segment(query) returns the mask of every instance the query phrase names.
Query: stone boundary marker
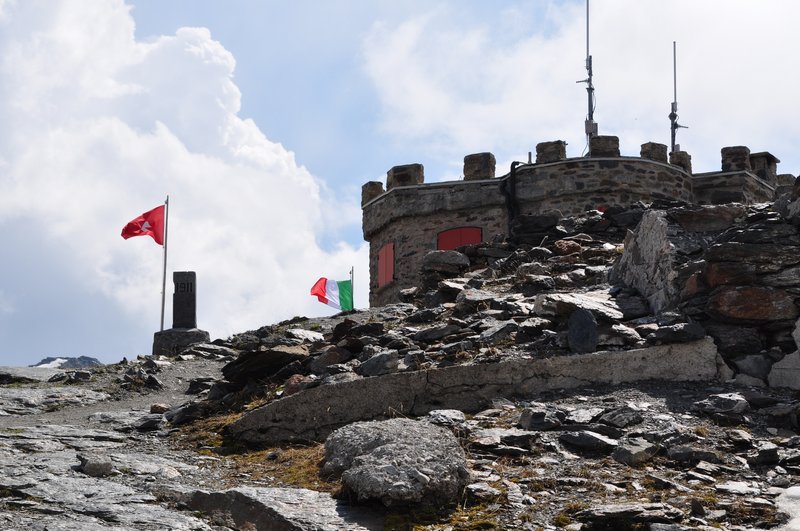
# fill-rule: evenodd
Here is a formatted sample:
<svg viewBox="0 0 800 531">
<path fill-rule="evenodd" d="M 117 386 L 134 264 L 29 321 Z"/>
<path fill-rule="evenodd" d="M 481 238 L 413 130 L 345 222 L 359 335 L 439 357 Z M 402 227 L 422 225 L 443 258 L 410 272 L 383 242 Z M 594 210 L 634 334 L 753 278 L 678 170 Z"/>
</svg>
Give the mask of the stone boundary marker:
<svg viewBox="0 0 800 531">
<path fill-rule="evenodd" d="M 718 354 L 713 340 L 707 337 L 698 341 L 625 351 L 605 351 L 588 354 L 537 359 L 515 360 L 493 364 L 469 365 L 394 374 L 316 387 L 272 402 L 250 412 L 228 427 L 226 435 L 237 442 L 253 445 L 264 445 L 292 441 L 322 440 L 336 428 L 354 422 L 403 415 L 419 416 L 435 409 L 457 409 L 467 412 L 476 412 L 488 406 L 495 397 L 528 397 L 547 390 L 574 388 L 596 384 L 616 384 L 648 380 L 677 381 L 711 381 L 717 376 Z"/>
</svg>

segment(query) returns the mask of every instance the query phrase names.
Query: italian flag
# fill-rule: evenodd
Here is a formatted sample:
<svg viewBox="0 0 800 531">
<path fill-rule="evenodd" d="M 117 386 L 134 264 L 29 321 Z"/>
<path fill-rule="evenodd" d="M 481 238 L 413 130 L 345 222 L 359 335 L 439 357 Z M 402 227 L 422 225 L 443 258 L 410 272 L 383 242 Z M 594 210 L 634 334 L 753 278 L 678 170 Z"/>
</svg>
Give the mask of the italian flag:
<svg viewBox="0 0 800 531">
<path fill-rule="evenodd" d="M 346 311 L 353 310 L 353 296 L 352 283 L 350 280 L 340 281 L 334 281 L 323 277 L 318 280 L 311 289 L 310 294 L 316 296 L 320 302 L 341 310 Z"/>
</svg>

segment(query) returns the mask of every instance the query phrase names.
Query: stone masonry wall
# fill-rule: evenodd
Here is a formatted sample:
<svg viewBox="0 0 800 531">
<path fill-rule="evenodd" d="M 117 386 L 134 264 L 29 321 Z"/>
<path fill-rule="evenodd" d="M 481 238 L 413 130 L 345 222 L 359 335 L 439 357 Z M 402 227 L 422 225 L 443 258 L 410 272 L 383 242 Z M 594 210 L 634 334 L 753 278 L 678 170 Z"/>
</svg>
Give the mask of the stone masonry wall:
<svg viewBox="0 0 800 531">
<path fill-rule="evenodd" d="M 694 203 L 699 204 L 722 204 L 735 202 L 746 204 L 773 201 L 776 189 L 771 185 L 750 171 L 738 171 L 734 172 L 714 172 L 694 174 Z"/>
<path fill-rule="evenodd" d="M 370 243 L 370 306 L 378 306 L 398 301 L 400 289 L 420 284 L 423 258 L 427 252 L 436 249 L 437 235 L 445 229 L 457 227 L 481 227 L 484 240 L 490 240 L 495 234 L 506 235 L 508 220 L 505 208 L 498 206 L 488 206 L 482 208 L 450 212 L 444 211 L 426 215 L 408 216 L 398 219 L 377 234 Z M 395 243 L 395 280 L 379 289 L 377 269 L 378 252 L 385 243 Z"/>
<path fill-rule="evenodd" d="M 630 205 L 639 200 L 650 201 L 654 199 L 674 199 L 692 202 L 692 177 L 675 166 L 637 158 L 592 158 L 588 159 L 573 159 L 557 163 L 522 167 L 518 170 L 517 195 L 520 202 L 521 214 L 539 214 L 556 210 L 565 215 L 578 214 L 601 206 Z"/>
</svg>

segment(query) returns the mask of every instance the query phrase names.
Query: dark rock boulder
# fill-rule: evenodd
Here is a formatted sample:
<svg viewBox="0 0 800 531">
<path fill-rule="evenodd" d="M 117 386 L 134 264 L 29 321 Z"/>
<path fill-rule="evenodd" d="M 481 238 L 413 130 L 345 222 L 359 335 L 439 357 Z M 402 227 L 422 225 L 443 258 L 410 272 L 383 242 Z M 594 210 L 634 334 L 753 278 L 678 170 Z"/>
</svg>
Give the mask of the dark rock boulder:
<svg viewBox="0 0 800 531">
<path fill-rule="evenodd" d="M 227 381 L 244 385 L 248 380 L 260 380 L 267 379 L 274 375 L 285 366 L 295 361 L 305 360 L 308 356 L 308 348 L 304 345 L 296 345 L 292 346 L 278 346 L 256 351 L 244 352 L 235 360 L 222 367 L 222 373 Z"/>
</svg>

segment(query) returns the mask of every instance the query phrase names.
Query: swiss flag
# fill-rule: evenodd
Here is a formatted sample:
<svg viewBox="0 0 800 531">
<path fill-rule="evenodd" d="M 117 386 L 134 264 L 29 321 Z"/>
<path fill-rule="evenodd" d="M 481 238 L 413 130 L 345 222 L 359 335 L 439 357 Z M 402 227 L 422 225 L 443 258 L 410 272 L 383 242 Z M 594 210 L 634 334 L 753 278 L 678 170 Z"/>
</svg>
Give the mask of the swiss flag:
<svg viewBox="0 0 800 531">
<path fill-rule="evenodd" d="M 126 224 L 122 231 L 121 236 L 125 239 L 136 236 L 150 235 L 154 239 L 157 244 L 162 245 L 164 244 L 165 205 L 161 205 L 145 213 Z"/>
</svg>

